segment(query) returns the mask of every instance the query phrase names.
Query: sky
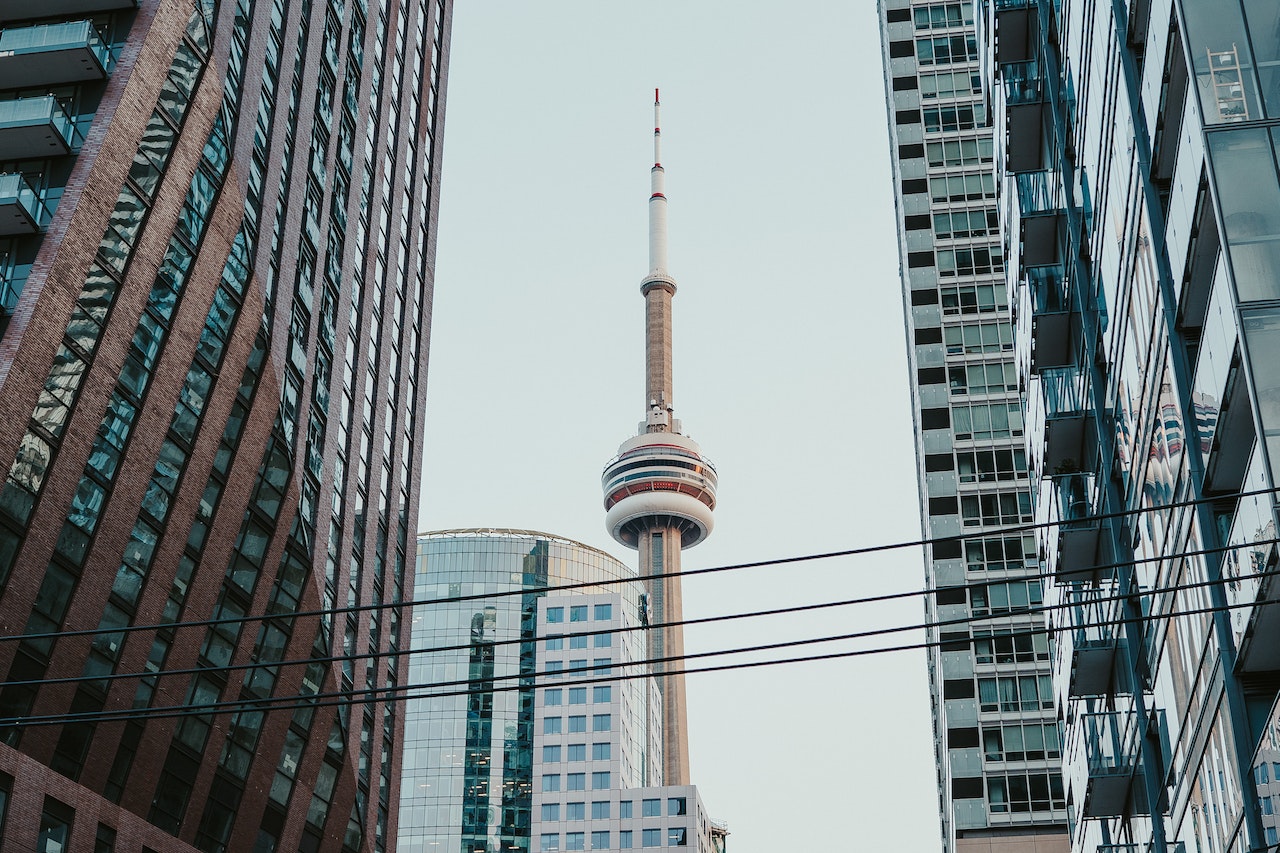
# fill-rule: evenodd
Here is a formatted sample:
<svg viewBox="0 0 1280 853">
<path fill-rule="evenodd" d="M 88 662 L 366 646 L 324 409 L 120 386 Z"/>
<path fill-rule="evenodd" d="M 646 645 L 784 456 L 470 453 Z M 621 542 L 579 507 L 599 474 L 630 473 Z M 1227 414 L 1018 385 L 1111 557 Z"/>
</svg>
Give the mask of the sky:
<svg viewBox="0 0 1280 853">
<path fill-rule="evenodd" d="M 720 485 L 714 535 L 682 558 L 685 570 L 915 540 L 920 534 L 891 177 L 875 4 L 869 0 L 804 0 L 786 6 L 749 0 L 650 0 L 646 2 L 488 0 L 457 4 L 453 19 L 430 358 L 420 530 L 507 526 L 550 532 L 601 548 L 634 565 L 634 555 L 605 532 L 599 473 L 643 416 L 643 303 L 654 87 L 662 90 L 663 155 L 670 206 L 670 269 L 680 286 L 674 301 L 675 414 L 719 469 Z M 941 850 L 924 653 L 902 652 L 688 677 L 691 775 L 712 815 L 728 823 L 733 853 L 828 849 L 930 853 Z M 921 553 L 911 549 L 707 575 L 683 581 L 686 619 L 921 589 Z M 691 653 L 915 624 L 924 618 L 919 598 L 688 628 L 685 648 Z M 858 649 L 848 642 L 800 648 L 785 655 Z M 884 644 L 919 642 L 920 633 L 884 637 Z"/>
</svg>

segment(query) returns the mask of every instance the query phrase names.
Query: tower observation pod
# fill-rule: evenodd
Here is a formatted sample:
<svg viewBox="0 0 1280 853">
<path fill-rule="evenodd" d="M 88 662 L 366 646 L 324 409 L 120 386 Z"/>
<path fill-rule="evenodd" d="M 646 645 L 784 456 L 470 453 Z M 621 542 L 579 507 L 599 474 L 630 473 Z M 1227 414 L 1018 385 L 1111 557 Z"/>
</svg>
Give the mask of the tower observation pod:
<svg viewBox="0 0 1280 853">
<path fill-rule="evenodd" d="M 646 308 L 646 375 L 645 418 L 639 425 L 638 434 L 621 444 L 617 456 L 606 465 L 602 478 L 607 530 L 619 543 L 638 550 L 639 572 L 648 594 L 651 623 L 658 626 L 648 632 L 648 652 L 662 694 L 664 714 L 663 743 L 665 785 L 689 785 L 684 674 L 680 561 L 681 550 L 698 544 L 712 532 L 718 474 L 697 443 L 683 434 L 680 421 L 674 418 L 672 386 L 672 300 L 677 287 L 667 268 L 667 204 L 664 169 L 661 163 L 660 102 L 655 89 L 654 164 L 651 173 L 652 190 L 649 202 L 649 272 L 640 285 Z"/>
</svg>

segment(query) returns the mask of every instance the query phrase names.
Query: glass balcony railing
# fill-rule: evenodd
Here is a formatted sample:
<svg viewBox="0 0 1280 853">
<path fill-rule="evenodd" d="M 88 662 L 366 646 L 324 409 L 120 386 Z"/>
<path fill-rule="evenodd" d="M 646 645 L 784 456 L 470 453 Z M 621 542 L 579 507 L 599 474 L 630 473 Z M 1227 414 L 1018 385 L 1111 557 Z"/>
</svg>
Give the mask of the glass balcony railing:
<svg viewBox="0 0 1280 853">
<path fill-rule="evenodd" d="M 1088 777 L 1088 787 L 1084 807 L 1084 816 L 1088 818 L 1113 817 L 1123 815 L 1138 764 L 1140 739 L 1142 732 L 1141 720 L 1133 710 L 1085 714 L 1080 718 L 1079 729 L 1085 753 Z"/>
<path fill-rule="evenodd" d="M 1036 61 L 1008 63 L 1001 68 L 1001 77 L 1003 81 L 1006 107 L 1014 107 L 1022 105 L 1042 103 L 1044 89 L 1043 80 Z"/>
<path fill-rule="evenodd" d="M 1032 299 L 1033 312 L 1038 315 L 1070 311 L 1067 284 L 1063 265 L 1059 263 L 1025 268 L 1024 274 Z"/>
<path fill-rule="evenodd" d="M 1057 174 L 1050 170 L 1039 170 L 1015 175 L 1015 189 L 1021 216 L 1025 217 L 1055 212 L 1060 208 Z"/>
<path fill-rule="evenodd" d="M 65 154 L 77 145 L 79 140 L 75 121 L 64 111 L 56 98 L 49 96 L 0 101 L 0 160 L 21 159 Z"/>
<path fill-rule="evenodd" d="M 9 236 L 34 233 L 45 224 L 44 207 L 37 193 L 20 173 L 0 174 L 0 236 Z"/>
<path fill-rule="evenodd" d="M 1047 418 L 1063 417 L 1083 412 L 1085 403 L 1087 388 L 1087 375 L 1076 366 L 1047 369 L 1041 372 L 1041 386 Z"/>
<path fill-rule="evenodd" d="M 101 39 L 90 20 L 5 28 L 0 31 L 0 80 L 5 88 L 21 88 L 69 83 L 104 78 L 112 63 L 111 49 Z"/>
</svg>

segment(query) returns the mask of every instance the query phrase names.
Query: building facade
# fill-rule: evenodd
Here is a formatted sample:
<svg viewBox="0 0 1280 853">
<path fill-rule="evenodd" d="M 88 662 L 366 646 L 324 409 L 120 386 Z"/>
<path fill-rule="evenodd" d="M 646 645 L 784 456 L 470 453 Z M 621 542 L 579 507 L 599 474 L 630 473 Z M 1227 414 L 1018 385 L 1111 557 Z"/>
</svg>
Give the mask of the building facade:
<svg viewBox="0 0 1280 853">
<path fill-rule="evenodd" d="M 0 846 L 6 851 L 380 851 L 394 848 L 403 716 L 387 692 L 406 681 L 404 597 L 416 511 L 451 1 L 447 0 L 79 0 L 30 4 L 0 3 L 0 462 L 6 473 L 0 492 L 0 672 Z"/>
<path fill-rule="evenodd" d="M 723 851 L 725 830 L 709 819 L 693 786 L 663 787 L 662 696 L 646 662 L 646 594 L 636 574 L 607 554 L 571 540 L 532 531 L 476 529 L 430 533 L 420 536 L 413 634 L 399 836 L 401 849 L 488 853 L 496 851 L 619 850 L 646 847 Z"/>
<path fill-rule="evenodd" d="M 1057 629 L 1056 674 L 1075 850 L 1246 851 L 1273 849 L 1277 843 L 1275 783 L 1280 660 L 1276 616 L 1275 462 L 1280 371 L 1277 338 L 1280 107 L 1274 58 L 1280 47 L 1280 10 L 1274 4 L 1189 0 L 1105 4 L 995 3 L 986 32 L 997 114 L 1004 119 L 1005 196 L 1012 221 L 1010 274 L 1021 314 L 1033 465 L 1045 476 L 1040 512 Z"/>
<path fill-rule="evenodd" d="M 1006 274 L 1006 236 L 997 171 L 997 122 L 992 121 L 979 31 L 982 3 L 881 0 L 880 9 L 916 444 L 923 539 L 936 541 L 925 547 L 929 652 L 928 663 L 938 775 L 938 806 L 946 851 L 1026 850 L 1041 853 L 1065 850 L 1068 813 L 1052 681 L 1051 645 L 1040 606 L 1044 596 L 1036 537 L 1031 529 L 1038 481 L 1026 448 L 1023 392 L 1015 348 L 1015 321 Z"/>
</svg>

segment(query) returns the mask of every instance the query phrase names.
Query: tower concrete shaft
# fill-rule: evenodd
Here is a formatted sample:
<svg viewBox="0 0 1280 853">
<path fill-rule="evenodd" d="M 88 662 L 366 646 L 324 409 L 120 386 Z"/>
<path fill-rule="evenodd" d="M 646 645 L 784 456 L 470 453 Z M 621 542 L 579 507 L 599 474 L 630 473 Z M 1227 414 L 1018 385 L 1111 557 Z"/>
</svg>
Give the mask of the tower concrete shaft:
<svg viewBox="0 0 1280 853">
<path fill-rule="evenodd" d="M 681 423 L 674 418 L 672 382 L 672 300 L 677 287 L 667 268 L 667 201 L 661 155 L 660 104 L 655 90 L 654 160 L 649 203 L 649 270 L 640 287 L 646 302 L 646 414 L 637 435 L 622 444 L 616 457 L 607 464 L 602 478 L 607 528 L 617 541 L 639 551 L 639 572 L 647 590 L 651 623 L 668 626 L 650 629 L 647 644 L 650 659 L 675 658 L 652 666 L 664 701 L 664 784 L 688 785 L 689 767 L 683 656 L 682 601 L 680 574 L 681 550 L 701 542 L 712 530 L 717 476 L 714 466 L 702 456 L 699 444 L 682 434 Z"/>
<path fill-rule="evenodd" d="M 681 531 L 678 525 L 648 527 L 639 537 L 639 554 L 640 574 L 649 596 L 650 617 L 655 624 L 671 626 L 649 630 L 647 640 L 647 655 L 650 660 L 661 661 L 666 658 L 676 658 L 668 662 L 654 663 L 653 668 L 663 699 L 663 729 L 664 785 L 689 785 L 687 713 L 683 656 L 682 597 L 680 576 Z"/>
</svg>

